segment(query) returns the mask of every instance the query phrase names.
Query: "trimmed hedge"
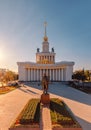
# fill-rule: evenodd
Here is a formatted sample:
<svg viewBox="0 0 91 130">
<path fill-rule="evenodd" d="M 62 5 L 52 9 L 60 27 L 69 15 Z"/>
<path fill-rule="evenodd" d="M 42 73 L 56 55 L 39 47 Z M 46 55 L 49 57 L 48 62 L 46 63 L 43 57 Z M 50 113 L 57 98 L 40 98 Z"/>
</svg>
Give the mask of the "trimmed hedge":
<svg viewBox="0 0 91 130">
<path fill-rule="evenodd" d="M 19 126 L 28 125 L 35 125 L 39 124 L 40 116 L 40 100 L 38 99 L 33 99 L 29 100 L 29 101 L 20 114 L 16 120 L 16 123 L 15 121 L 14 126 L 18 126 L 19 128 Z"/>
<path fill-rule="evenodd" d="M 50 112 L 51 114 L 52 124 L 57 124 L 63 127 L 74 127 L 72 128 L 76 127 L 80 127 L 80 126 L 76 120 L 75 120 L 70 111 L 67 110 L 67 107 L 64 103 L 64 102 L 58 99 L 52 99 L 50 103 Z"/>
<path fill-rule="evenodd" d="M 38 99 L 33 99 L 31 100 L 30 100 L 28 104 L 22 113 L 21 117 L 20 118 L 20 124 L 27 124 L 38 123 L 39 122 L 40 112 L 40 104 Z"/>
</svg>

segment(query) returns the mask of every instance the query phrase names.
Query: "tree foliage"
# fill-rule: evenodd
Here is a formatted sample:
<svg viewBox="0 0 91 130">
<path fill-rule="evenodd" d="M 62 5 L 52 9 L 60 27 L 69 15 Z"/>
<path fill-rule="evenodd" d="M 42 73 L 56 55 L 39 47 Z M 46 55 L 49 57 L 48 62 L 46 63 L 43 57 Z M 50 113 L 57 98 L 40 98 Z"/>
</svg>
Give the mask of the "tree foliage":
<svg viewBox="0 0 91 130">
<path fill-rule="evenodd" d="M 2 82 L 6 82 L 16 80 L 18 79 L 18 74 L 15 73 L 15 72 L 8 70 L 6 72 L 2 73 L 0 73 L 0 81 Z"/>
<path fill-rule="evenodd" d="M 88 69 L 87 71 L 86 69 L 85 74 L 87 78 L 87 80 L 90 80 L 90 73 Z"/>
<path fill-rule="evenodd" d="M 72 76 L 72 79 L 84 81 L 87 80 L 88 76 L 88 75 L 87 71 L 84 71 L 84 68 L 83 70 L 77 71 L 76 70 Z"/>
</svg>

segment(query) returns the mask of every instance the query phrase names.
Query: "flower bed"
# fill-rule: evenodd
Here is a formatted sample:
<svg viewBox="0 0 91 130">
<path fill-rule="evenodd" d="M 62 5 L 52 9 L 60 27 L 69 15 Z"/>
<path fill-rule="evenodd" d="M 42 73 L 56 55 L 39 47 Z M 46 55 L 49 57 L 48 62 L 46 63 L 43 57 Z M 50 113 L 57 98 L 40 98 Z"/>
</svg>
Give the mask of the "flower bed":
<svg viewBox="0 0 91 130">
<path fill-rule="evenodd" d="M 39 99 L 31 99 L 22 111 L 18 117 L 15 122 L 11 127 L 10 130 L 18 130 L 19 128 L 19 130 L 23 129 L 26 130 L 24 129 L 29 128 L 29 130 L 30 130 L 30 128 L 33 130 L 34 128 L 34 130 L 38 128 L 39 130 L 39 126 L 40 112 L 40 104 Z"/>
<path fill-rule="evenodd" d="M 54 130 L 59 129 L 57 130 L 62 130 L 62 128 L 66 128 L 64 129 L 68 128 L 72 128 L 70 129 L 75 128 L 79 128 L 77 129 L 81 128 L 81 127 L 77 121 L 76 121 L 71 112 L 68 108 L 64 102 L 58 99 L 51 99 L 50 106 L 50 110 L 52 123 L 53 129 Z"/>
<path fill-rule="evenodd" d="M 0 94 L 5 94 L 11 91 L 17 89 L 13 86 L 9 87 L 10 86 L 2 86 L 4 87 L 0 87 Z"/>
</svg>

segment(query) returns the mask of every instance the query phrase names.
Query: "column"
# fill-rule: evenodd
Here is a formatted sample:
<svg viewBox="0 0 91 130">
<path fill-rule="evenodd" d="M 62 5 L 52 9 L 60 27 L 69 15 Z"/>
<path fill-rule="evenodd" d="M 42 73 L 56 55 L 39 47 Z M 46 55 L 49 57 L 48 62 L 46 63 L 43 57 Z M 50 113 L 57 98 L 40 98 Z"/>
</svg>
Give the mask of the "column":
<svg viewBox="0 0 91 130">
<path fill-rule="evenodd" d="M 36 69 L 36 79 L 38 82 L 38 69 Z"/>
<path fill-rule="evenodd" d="M 51 80 L 51 68 L 49 71 L 50 75 L 49 73 L 50 77 L 50 82 Z"/>
<path fill-rule="evenodd" d="M 51 61 L 51 55 L 50 57 L 50 63 Z"/>
<path fill-rule="evenodd" d="M 63 71 L 63 80 L 66 81 L 66 68 L 64 68 Z"/>
<path fill-rule="evenodd" d="M 36 69 L 34 67 L 34 82 L 36 79 Z"/>
<path fill-rule="evenodd" d="M 53 82 L 54 80 L 54 68 L 53 70 Z"/>
<path fill-rule="evenodd" d="M 63 70 L 63 82 L 65 80 L 65 76 L 64 67 Z"/>
<path fill-rule="evenodd" d="M 42 70 L 40 68 L 40 82 L 42 79 Z"/>
<path fill-rule="evenodd" d="M 59 81 L 59 69 L 57 69 L 57 81 Z"/>
<path fill-rule="evenodd" d="M 63 67 L 61 70 L 61 79 L 63 82 Z"/>
<path fill-rule="evenodd" d="M 54 60 L 54 55 L 53 57 L 53 62 Z"/>
<path fill-rule="evenodd" d="M 43 69 L 41 69 L 41 79 L 42 81 L 43 73 Z"/>
<path fill-rule="evenodd" d="M 34 69 L 34 81 L 36 81 L 36 69 Z"/>
<path fill-rule="evenodd" d="M 25 72 L 25 81 L 28 81 L 28 69 L 26 67 Z"/>
<path fill-rule="evenodd" d="M 58 75 L 59 78 L 58 79 L 60 82 L 60 68 L 58 69 L 59 73 L 59 77 Z"/>
<path fill-rule="evenodd" d="M 37 69 L 35 69 L 35 81 L 37 81 Z"/>
<path fill-rule="evenodd" d="M 49 62 L 50 60 L 50 54 L 49 56 Z"/>
<path fill-rule="evenodd" d="M 50 69 L 48 69 L 48 77 L 50 81 Z"/>
<path fill-rule="evenodd" d="M 35 76 L 36 74 L 35 79 L 37 82 L 37 68 L 35 71 Z"/>
<path fill-rule="evenodd" d="M 31 80 L 31 68 L 30 70 L 30 82 Z"/>
<path fill-rule="evenodd" d="M 31 81 L 33 81 L 33 69 L 31 69 Z"/>
<path fill-rule="evenodd" d="M 34 68 L 33 70 L 33 82 L 34 80 Z"/>
<path fill-rule="evenodd" d="M 41 68 L 39 71 L 39 78 L 41 82 Z"/>
<path fill-rule="evenodd" d="M 38 79 L 40 82 L 40 68 L 38 71 Z"/>
<path fill-rule="evenodd" d="M 28 69 L 28 81 L 30 81 L 30 69 Z"/>
<path fill-rule="evenodd" d="M 44 77 L 45 70 L 43 68 L 43 75 Z"/>
<path fill-rule="evenodd" d="M 38 82 L 39 80 L 39 68 L 38 70 Z"/>
<path fill-rule="evenodd" d="M 58 80 L 57 78 L 58 76 L 57 75 L 58 73 L 56 68 L 56 82 Z"/>
<path fill-rule="evenodd" d="M 56 69 L 54 69 L 54 81 L 56 81 Z"/>
<path fill-rule="evenodd" d="M 51 81 L 53 81 L 53 69 L 51 69 Z"/>
<path fill-rule="evenodd" d="M 46 74 L 48 77 L 48 69 L 46 69 Z"/>
<path fill-rule="evenodd" d="M 33 74 L 32 72 L 33 78 L 33 82 L 34 80 L 34 68 L 33 70 Z"/>
</svg>

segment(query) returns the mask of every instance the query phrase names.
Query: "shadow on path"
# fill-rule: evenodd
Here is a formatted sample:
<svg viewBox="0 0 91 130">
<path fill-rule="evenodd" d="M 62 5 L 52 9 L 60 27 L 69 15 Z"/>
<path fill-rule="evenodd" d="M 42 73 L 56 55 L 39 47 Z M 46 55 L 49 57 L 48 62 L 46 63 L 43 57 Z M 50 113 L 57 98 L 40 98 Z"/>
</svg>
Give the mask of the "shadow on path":
<svg viewBox="0 0 91 130">
<path fill-rule="evenodd" d="M 21 87 L 18 89 L 26 93 L 28 93 L 38 94 L 39 96 L 39 94 L 34 91 L 33 91 L 29 89 L 24 89 Z"/>
<path fill-rule="evenodd" d="M 25 89 L 28 91 L 34 94 L 38 94 L 39 96 L 39 94 L 29 89 Z"/>
<path fill-rule="evenodd" d="M 84 130 L 91 130 L 91 123 L 86 121 L 87 120 L 84 120 L 76 116 L 76 118 L 80 125 L 84 127 L 81 128 Z"/>
<path fill-rule="evenodd" d="M 51 83 L 53 84 L 49 84 L 49 90 L 48 90 L 51 94 L 55 94 L 55 95 L 64 97 L 65 98 L 79 102 L 84 104 L 91 105 L 91 95 L 87 94 L 73 88 L 72 88 L 69 86 L 65 84 L 61 83 Z M 41 88 L 41 84 L 39 87 L 36 83 L 34 84 L 33 85 L 28 83 L 29 84 L 25 84 L 33 88 L 35 88 L 41 90 L 42 86 Z"/>
</svg>

